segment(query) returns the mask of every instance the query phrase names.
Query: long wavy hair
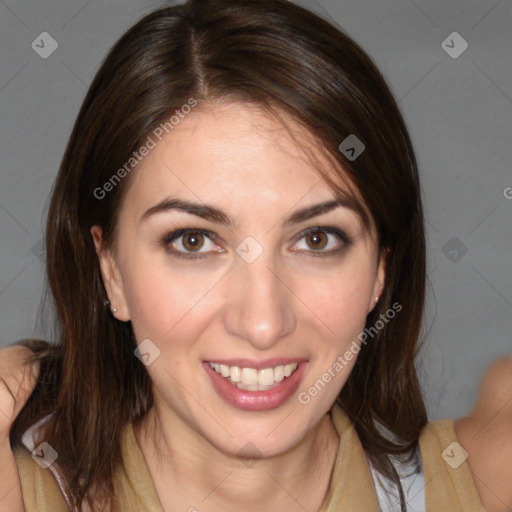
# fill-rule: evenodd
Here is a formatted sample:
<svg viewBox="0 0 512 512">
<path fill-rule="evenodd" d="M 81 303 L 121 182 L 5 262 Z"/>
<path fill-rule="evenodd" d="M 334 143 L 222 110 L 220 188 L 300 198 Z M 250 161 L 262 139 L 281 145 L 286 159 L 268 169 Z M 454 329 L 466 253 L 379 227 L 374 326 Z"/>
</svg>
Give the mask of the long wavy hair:
<svg viewBox="0 0 512 512">
<path fill-rule="evenodd" d="M 90 230 L 94 224 L 102 227 L 105 247 L 114 247 L 118 214 L 127 185 L 136 169 L 99 200 L 97 191 L 122 167 L 155 129 L 192 97 L 200 104 L 224 100 L 255 104 L 276 115 L 284 112 L 307 129 L 321 144 L 323 152 L 337 165 L 339 174 L 356 188 L 362 199 L 361 205 L 375 227 L 381 254 L 385 254 L 387 270 L 384 291 L 377 306 L 367 317 L 366 326 L 372 326 L 397 301 L 403 310 L 384 326 L 362 349 L 338 400 L 354 424 L 366 454 L 379 473 L 398 485 L 402 510 L 406 510 L 404 496 L 392 458 L 400 455 L 412 459 L 427 416 L 413 360 L 419 351 L 425 291 L 425 236 L 417 164 L 406 126 L 389 86 L 369 56 L 342 30 L 308 10 L 286 0 L 188 0 L 184 5 L 167 6 L 145 16 L 124 34 L 108 54 L 92 82 L 75 123 L 53 189 L 46 224 L 47 276 L 58 326 L 57 334 L 50 344 L 35 340 L 28 343 L 41 367 L 37 385 L 10 432 L 12 448 L 20 447 L 22 434 L 38 420 L 53 412 L 44 438 L 60 453 L 58 462 L 74 505 L 79 510 L 84 502 L 95 511 L 96 498 L 114 496 L 113 475 L 121 462 L 120 443 L 122 430 L 128 423 L 137 424 L 152 406 L 151 380 L 145 368 L 134 355 L 135 341 L 131 323 L 117 321 L 103 304 L 107 298 Z M 365 151 L 356 159 L 347 158 L 338 145 L 353 133 L 365 144 Z M 333 179 L 330 184 L 337 194 L 344 194 Z M 383 435 L 380 424 L 396 437 Z"/>
</svg>

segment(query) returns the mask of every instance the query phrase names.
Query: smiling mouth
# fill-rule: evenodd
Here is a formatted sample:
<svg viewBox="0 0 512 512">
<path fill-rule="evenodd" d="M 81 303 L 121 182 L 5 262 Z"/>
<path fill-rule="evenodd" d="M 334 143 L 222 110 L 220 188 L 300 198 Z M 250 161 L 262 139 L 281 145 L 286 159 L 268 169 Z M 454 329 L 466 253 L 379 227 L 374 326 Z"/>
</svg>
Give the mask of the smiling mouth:
<svg viewBox="0 0 512 512">
<path fill-rule="evenodd" d="M 298 366 L 298 362 L 262 369 L 258 369 L 247 367 L 230 366 L 212 362 L 207 362 L 216 373 L 223 377 L 230 383 L 239 389 L 247 391 L 266 391 L 274 388 L 293 374 Z"/>
</svg>

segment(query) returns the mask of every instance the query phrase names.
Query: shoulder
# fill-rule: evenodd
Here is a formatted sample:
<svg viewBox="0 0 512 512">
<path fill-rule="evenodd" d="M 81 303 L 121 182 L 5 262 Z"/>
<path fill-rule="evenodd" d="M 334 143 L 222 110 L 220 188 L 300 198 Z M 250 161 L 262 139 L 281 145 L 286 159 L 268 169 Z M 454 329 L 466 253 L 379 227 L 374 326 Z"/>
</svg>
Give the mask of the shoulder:
<svg viewBox="0 0 512 512">
<path fill-rule="evenodd" d="M 492 363 L 486 371 L 481 381 L 477 401 L 475 406 L 468 416 L 458 419 L 454 424 L 456 434 L 461 444 L 468 453 L 468 462 L 477 488 L 483 504 L 489 512 L 508 512 L 512 506 L 512 488 L 510 484 L 512 477 L 512 357 L 503 357 Z"/>
</svg>

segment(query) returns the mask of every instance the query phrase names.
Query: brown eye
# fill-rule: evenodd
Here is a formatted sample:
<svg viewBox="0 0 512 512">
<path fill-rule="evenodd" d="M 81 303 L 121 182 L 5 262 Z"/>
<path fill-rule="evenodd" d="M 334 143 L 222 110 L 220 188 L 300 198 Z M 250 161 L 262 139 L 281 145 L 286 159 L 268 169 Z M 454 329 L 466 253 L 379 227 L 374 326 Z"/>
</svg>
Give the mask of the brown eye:
<svg viewBox="0 0 512 512">
<path fill-rule="evenodd" d="M 312 249 L 319 250 L 323 249 L 328 243 L 328 238 L 326 233 L 321 231 L 314 231 L 307 234 L 305 238 L 308 244 Z"/>
<path fill-rule="evenodd" d="M 181 228 L 167 234 L 160 240 L 160 244 L 169 255 L 184 259 L 193 260 L 207 257 L 217 253 L 224 252 L 213 241 L 217 239 L 216 234 L 207 230 L 188 228 Z"/>
<path fill-rule="evenodd" d="M 183 247 L 187 250 L 192 251 L 196 251 L 200 249 L 204 244 L 204 235 L 201 233 L 196 231 L 192 231 L 183 235 L 183 239 L 182 241 Z"/>
<path fill-rule="evenodd" d="M 353 244 L 353 240 L 344 231 L 332 226 L 316 226 L 303 231 L 292 251 L 315 257 L 326 257 L 340 255 L 349 248 Z"/>
</svg>

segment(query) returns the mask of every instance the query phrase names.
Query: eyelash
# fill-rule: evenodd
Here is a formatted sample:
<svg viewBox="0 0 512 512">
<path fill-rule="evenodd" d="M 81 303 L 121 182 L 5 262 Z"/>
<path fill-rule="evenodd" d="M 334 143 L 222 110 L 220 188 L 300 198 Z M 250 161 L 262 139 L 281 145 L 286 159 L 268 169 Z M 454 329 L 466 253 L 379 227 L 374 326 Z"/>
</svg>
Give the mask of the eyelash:
<svg viewBox="0 0 512 512">
<path fill-rule="evenodd" d="M 175 250 L 170 248 L 170 245 L 176 240 L 189 233 L 197 233 L 208 238 L 213 242 L 216 237 L 215 233 L 207 230 L 196 228 L 180 228 L 169 233 L 162 238 L 160 243 L 167 253 L 184 260 L 195 260 L 202 259 L 208 255 L 208 253 L 189 253 Z M 353 240 L 343 231 L 337 228 L 330 226 L 316 226 L 305 230 L 296 238 L 295 244 L 310 234 L 320 232 L 337 236 L 342 243 L 342 245 L 336 249 L 327 251 L 317 251 L 311 250 L 308 255 L 314 257 L 328 257 L 337 255 L 353 244 Z"/>
</svg>

